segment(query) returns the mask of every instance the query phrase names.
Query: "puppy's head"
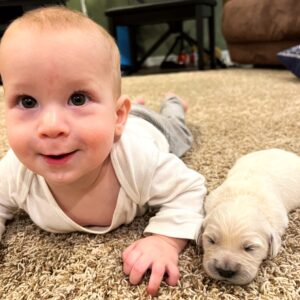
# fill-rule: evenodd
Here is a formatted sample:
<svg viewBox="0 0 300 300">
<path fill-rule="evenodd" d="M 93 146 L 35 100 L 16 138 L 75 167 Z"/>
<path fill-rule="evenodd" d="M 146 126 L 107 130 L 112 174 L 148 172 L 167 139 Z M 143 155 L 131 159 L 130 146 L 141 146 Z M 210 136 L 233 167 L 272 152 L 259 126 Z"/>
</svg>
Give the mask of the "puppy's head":
<svg viewBox="0 0 300 300">
<path fill-rule="evenodd" d="M 267 257 L 269 253 L 276 255 L 280 246 L 280 238 L 273 233 L 269 223 L 258 209 L 250 205 L 246 206 L 241 204 L 241 200 L 234 202 L 225 202 L 216 206 L 213 210 L 209 212 L 204 220 L 202 230 L 202 245 L 204 253 L 203 260 L 203 265 L 205 270 L 211 277 L 219 280 L 223 280 L 229 283 L 242 285 L 247 284 L 253 280 L 263 259 Z"/>
</svg>

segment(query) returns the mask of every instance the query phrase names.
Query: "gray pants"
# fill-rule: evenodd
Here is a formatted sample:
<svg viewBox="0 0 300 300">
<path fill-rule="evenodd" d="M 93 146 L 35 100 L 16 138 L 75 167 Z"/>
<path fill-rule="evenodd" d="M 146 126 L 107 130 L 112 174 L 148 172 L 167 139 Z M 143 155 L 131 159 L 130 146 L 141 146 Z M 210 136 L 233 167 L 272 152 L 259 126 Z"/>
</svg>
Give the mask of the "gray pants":
<svg viewBox="0 0 300 300">
<path fill-rule="evenodd" d="M 156 127 L 164 134 L 168 141 L 171 153 L 173 153 L 179 157 L 181 157 L 186 151 L 190 149 L 192 144 L 193 140 L 192 134 L 186 126 L 185 121 L 185 114 L 184 109 L 181 102 L 177 97 L 173 96 L 173 97 L 166 99 L 162 105 L 159 113 L 153 111 L 143 105 L 133 104 L 130 114 L 140 117 L 144 119 L 152 124 Z"/>
</svg>

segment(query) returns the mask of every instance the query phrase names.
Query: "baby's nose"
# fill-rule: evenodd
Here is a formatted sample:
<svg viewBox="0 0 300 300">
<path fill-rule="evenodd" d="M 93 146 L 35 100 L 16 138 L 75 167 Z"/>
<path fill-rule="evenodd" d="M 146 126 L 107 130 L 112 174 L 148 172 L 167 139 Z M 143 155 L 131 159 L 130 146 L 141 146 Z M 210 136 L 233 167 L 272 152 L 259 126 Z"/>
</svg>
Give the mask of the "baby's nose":
<svg viewBox="0 0 300 300">
<path fill-rule="evenodd" d="M 39 136 L 44 137 L 49 137 L 54 138 L 59 136 L 68 135 L 69 131 L 69 127 L 66 121 L 66 118 L 63 111 L 61 111 L 57 108 L 52 108 L 43 112 L 41 116 L 38 128 L 38 132 Z"/>
</svg>

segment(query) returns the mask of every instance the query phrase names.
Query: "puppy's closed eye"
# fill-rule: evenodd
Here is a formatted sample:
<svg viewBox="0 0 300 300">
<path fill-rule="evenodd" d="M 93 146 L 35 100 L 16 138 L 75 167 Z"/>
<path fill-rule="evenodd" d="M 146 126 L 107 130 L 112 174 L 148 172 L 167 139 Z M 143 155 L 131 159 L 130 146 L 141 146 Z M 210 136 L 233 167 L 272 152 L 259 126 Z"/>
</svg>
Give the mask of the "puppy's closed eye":
<svg viewBox="0 0 300 300">
<path fill-rule="evenodd" d="M 257 248 L 253 245 L 246 245 L 244 246 L 243 247 L 244 251 L 248 252 L 252 252 Z"/>
<path fill-rule="evenodd" d="M 216 243 L 215 239 L 211 238 L 212 237 L 207 237 L 207 241 L 211 244 L 215 244 Z"/>
<path fill-rule="evenodd" d="M 204 234 L 203 237 L 204 241 L 208 244 L 210 245 L 214 245 L 218 242 L 217 241 L 216 237 L 212 236 L 213 235 Z"/>
<path fill-rule="evenodd" d="M 244 246 L 242 246 L 244 251 L 250 253 L 254 252 L 260 248 L 262 246 L 258 243 L 254 243 L 247 242 L 242 245 Z"/>
</svg>

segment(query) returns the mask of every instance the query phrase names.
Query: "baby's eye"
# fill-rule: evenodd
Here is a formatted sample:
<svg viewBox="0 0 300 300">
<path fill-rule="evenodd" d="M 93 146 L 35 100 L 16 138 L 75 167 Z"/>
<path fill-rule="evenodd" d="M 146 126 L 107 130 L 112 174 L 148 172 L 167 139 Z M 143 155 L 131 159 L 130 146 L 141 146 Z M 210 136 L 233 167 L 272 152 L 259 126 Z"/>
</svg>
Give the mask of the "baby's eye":
<svg viewBox="0 0 300 300">
<path fill-rule="evenodd" d="M 73 94 L 72 94 L 68 101 L 68 104 L 76 106 L 80 106 L 84 105 L 88 101 L 88 97 L 85 94 L 81 93 L 75 93 Z"/>
<path fill-rule="evenodd" d="M 18 102 L 20 106 L 26 109 L 30 109 L 36 107 L 38 103 L 34 98 L 30 96 L 24 95 L 25 96 L 20 96 Z"/>
</svg>

